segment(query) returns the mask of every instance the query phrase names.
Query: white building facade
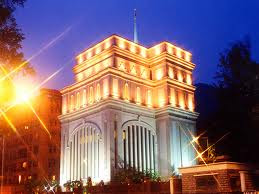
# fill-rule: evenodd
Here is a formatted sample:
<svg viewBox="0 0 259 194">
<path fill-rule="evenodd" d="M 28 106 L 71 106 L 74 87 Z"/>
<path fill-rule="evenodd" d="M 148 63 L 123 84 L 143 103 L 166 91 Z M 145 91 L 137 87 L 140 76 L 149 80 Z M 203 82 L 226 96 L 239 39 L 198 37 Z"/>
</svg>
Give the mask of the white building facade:
<svg viewBox="0 0 259 194">
<path fill-rule="evenodd" d="M 150 48 L 146 48 L 116 35 L 113 35 L 83 52 L 75 58 L 77 63 L 73 69 L 75 76 L 75 83 L 61 90 L 62 96 L 62 114 L 60 118 L 62 127 L 61 138 L 61 151 L 60 180 L 61 186 L 68 181 L 79 180 L 85 180 L 90 176 L 95 183 L 101 180 L 106 182 L 110 181 L 116 173 L 116 169 L 132 167 L 141 171 L 151 170 L 157 172 L 163 177 L 169 176 L 180 167 L 195 165 L 195 151 L 190 142 L 195 136 L 195 121 L 198 115 L 194 111 L 194 87 L 192 83 L 192 72 L 195 66 L 191 61 L 190 53 L 167 42 L 163 42 Z"/>
</svg>

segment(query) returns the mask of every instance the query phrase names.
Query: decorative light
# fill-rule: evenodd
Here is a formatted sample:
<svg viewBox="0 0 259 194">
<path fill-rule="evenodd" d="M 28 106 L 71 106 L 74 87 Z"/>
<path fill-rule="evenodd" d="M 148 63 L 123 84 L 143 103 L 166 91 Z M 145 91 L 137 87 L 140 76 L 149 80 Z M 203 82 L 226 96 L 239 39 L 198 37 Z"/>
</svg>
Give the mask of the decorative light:
<svg viewBox="0 0 259 194">
<path fill-rule="evenodd" d="M 130 50 L 132 53 L 136 53 L 136 49 L 135 45 L 131 44 L 130 45 Z"/>
<path fill-rule="evenodd" d="M 186 81 L 188 85 L 191 85 L 192 83 L 191 75 L 189 74 L 187 74 L 186 77 Z"/>
<path fill-rule="evenodd" d="M 180 70 L 179 69 L 177 73 L 178 81 L 183 82 L 183 78 L 182 74 Z"/>
<path fill-rule="evenodd" d="M 119 97 L 118 90 L 118 79 L 113 79 L 113 96 L 114 98 L 118 98 Z"/>
<path fill-rule="evenodd" d="M 136 103 L 138 104 L 142 103 L 141 102 L 140 89 L 141 88 L 137 87 L 136 92 Z"/>
<path fill-rule="evenodd" d="M 176 54 L 178 58 L 181 58 L 181 54 L 182 50 L 179 48 L 177 48 L 177 50 Z"/>
<path fill-rule="evenodd" d="M 169 78 L 174 79 L 174 73 L 172 68 L 170 67 L 169 66 L 168 72 Z"/>
<path fill-rule="evenodd" d="M 70 100 L 70 108 L 72 112 L 74 109 L 74 97 L 75 96 L 71 95 Z"/>
<path fill-rule="evenodd" d="M 152 95 L 151 90 L 148 90 L 147 93 L 147 103 L 148 107 L 152 107 Z"/>
<path fill-rule="evenodd" d="M 163 76 L 163 69 L 159 68 L 161 69 L 157 69 L 156 72 L 156 78 L 157 80 L 161 80 Z"/>
<path fill-rule="evenodd" d="M 98 46 L 95 51 L 95 54 L 99 54 L 101 51 L 101 46 Z"/>
<path fill-rule="evenodd" d="M 129 101 L 129 87 L 127 83 L 125 83 L 124 90 L 124 99 L 127 101 Z"/>
<path fill-rule="evenodd" d="M 164 106 L 166 102 L 164 92 L 164 88 L 160 88 L 158 91 L 158 101 L 159 107 L 163 107 Z"/>
<path fill-rule="evenodd" d="M 173 107 L 174 106 L 176 105 L 176 101 L 175 90 L 172 88 L 170 88 L 170 103 Z"/>
<path fill-rule="evenodd" d="M 140 53 L 142 57 L 146 58 L 147 54 L 146 50 L 143 48 L 142 47 Z"/>
<path fill-rule="evenodd" d="M 20 174 L 18 177 L 18 179 L 19 185 L 21 182 L 21 178 L 22 178 Z"/>
<path fill-rule="evenodd" d="M 187 52 L 185 54 L 185 60 L 189 62 L 191 61 L 191 54 Z"/>
<path fill-rule="evenodd" d="M 91 85 L 90 90 L 89 103 L 92 104 L 94 100 L 93 97 L 93 87 Z"/>
<path fill-rule="evenodd" d="M 78 64 L 81 64 L 82 63 L 84 59 L 83 58 L 83 54 L 80 54 L 78 58 Z"/>
<path fill-rule="evenodd" d="M 78 73 L 77 76 L 77 81 L 79 81 L 83 80 L 84 75 L 82 74 L 84 73 Z"/>
<path fill-rule="evenodd" d="M 83 95 L 82 97 L 83 99 L 82 98 L 83 106 L 86 106 L 86 89 L 84 89 L 83 91 Z"/>
<path fill-rule="evenodd" d="M 78 91 L 77 94 L 76 105 L 76 109 L 79 109 L 80 107 L 80 93 Z"/>
<path fill-rule="evenodd" d="M 179 94 L 178 100 L 179 98 L 179 104 L 180 108 L 185 109 L 185 104 L 184 99 L 183 92 L 179 92 L 178 94 Z"/>
<path fill-rule="evenodd" d="M 118 44 L 118 45 L 121 49 L 125 49 L 125 42 L 122 40 L 120 40 Z"/>
<path fill-rule="evenodd" d="M 109 90 L 108 79 L 107 78 L 103 80 L 103 98 L 107 98 L 109 95 Z"/>
<path fill-rule="evenodd" d="M 108 49 L 111 45 L 111 44 L 110 40 L 107 40 L 105 44 L 105 49 Z"/>
<path fill-rule="evenodd" d="M 100 89 L 100 85 L 98 82 L 96 90 L 96 101 L 99 101 L 101 98 Z"/>
<path fill-rule="evenodd" d="M 193 99 L 193 95 L 192 94 L 188 94 L 188 107 L 190 111 L 194 111 Z"/>
<path fill-rule="evenodd" d="M 66 114 L 67 112 L 67 98 L 68 97 L 64 96 L 62 98 L 62 114 Z"/>
<path fill-rule="evenodd" d="M 88 51 L 87 55 L 87 59 L 90 59 L 92 56 L 92 51 Z"/>
<path fill-rule="evenodd" d="M 160 45 L 159 45 L 155 47 L 155 55 L 159 55 L 161 53 L 161 49 Z"/>
<path fill-rule="evenodd" d="M 173 48 L 169 45 L 167 45 L 167 50 L 169 54 L 173 55 Z"/>
</svg>

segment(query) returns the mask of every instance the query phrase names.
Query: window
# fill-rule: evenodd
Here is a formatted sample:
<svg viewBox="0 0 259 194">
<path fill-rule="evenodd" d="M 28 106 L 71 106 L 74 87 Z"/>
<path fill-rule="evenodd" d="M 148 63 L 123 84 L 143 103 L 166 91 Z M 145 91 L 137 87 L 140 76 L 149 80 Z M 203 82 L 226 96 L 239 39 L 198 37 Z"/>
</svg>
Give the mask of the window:
<svg viewBox="0 0 259 194">
<path fill-rule="evenodd" d="M 49 145 L 49 153 L 56 153 L 56 146 L 54 145 Z"/>
<path fill-rule="evenodd" d="M 38 154 L 39 148 L 39 146 L 37 145 L 33 147 L 33 152 L 34 154 Z"/>
<path fill-rule="evenodd" d="M 90 90 L 89 103 L 92 104 L 93 102 L 93 87 L 91 85 Z"/>
<path fill-rule="evenodd" d="M 71 96 L 70 107 L 72 111 L 74 108 L 74 96 L 72 94 Z"/>
<path fill-rule="evenodd" d="M 96 92 L 96 100 L 99 101 L 101 97 L 100 90 L 100 84 L 98 82 Z"/>
<path fill-rule="evenodd" d="M 141 88 L 137 87 L 136 92 L 136 103 L 138 104 L 142 103 L 141 102 L 140 89 Z"/>
<path fill-rule="evenodd" d="M 76 107 L 78 110 L 80 107 L 80 94 L 81 93 L 77 92 L 77 99 L 76 104 L 77 102 Z"/>
<path fill-rule="evenodd" d="M 127 82 L 124 87 L 124 96 L 125 100 L 129 100 L 129 88 Z"/>
<path fill-rule="evenodd" d="M 48 167 L 51 168 L 55 167 L 56 163 L 55 159 L 49 159 L 48 162 Z"/>
<path fill-rule="evenodd" d="M 150 107 L 152 107 L 152 95 L 151 90 L 148 90 L 147 93 L 147 105 Z"/>
<path fill-rule="evenodd" d="M 86 104 L 86 90 L 84 88 L 83 93 L 83 98 L 82 103 L 83 101 L 83 106 L 87 105 Z"/>
</svg>

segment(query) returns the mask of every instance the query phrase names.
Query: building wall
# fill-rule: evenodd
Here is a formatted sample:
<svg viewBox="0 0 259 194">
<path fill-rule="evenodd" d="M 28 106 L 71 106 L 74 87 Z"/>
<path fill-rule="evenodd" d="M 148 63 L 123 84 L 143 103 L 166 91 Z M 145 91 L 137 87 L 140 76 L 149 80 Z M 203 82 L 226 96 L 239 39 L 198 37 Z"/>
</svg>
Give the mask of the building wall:
<svg viewBox="0 0 259 194">
<path fill-rule="evenodd" d="M 143 171 L 149 170 L 158 171 L 163 177 L 170 176 L 173 167 L 177 171 L 177 167 L 192 165 L 191 158 L 194 158 L 193 148 L 187 144 L 195 135 L 195 120 L 198 114 L 194 112 L 193 94 L 195 89 L 192 85 L 192 71 L 195 66 L 191 61 L 191 54 L 167 42 L 163 42 L 151 48 L 146 48 L 115 35 L 114 35 L 88 49 L 76 57 L 77 63 L 73 69 L 75 76 L 75 83 L 62 89 L 62 114 L 60 118 L 62 124 L 61 155 L 61 184 L 71 180 L 85 179 L 91 175 L 94 181 L 103 180 L 108 181 L 112 179 L 117 168 L 132 167 Z M 98 128 L 101 137 L 99 154 L 103 160 L 99 167 L 103 173 L 96 176 L 88 173 L 81 161 L 88 161 L 89 156 L 85 156 L 81 149 L 82 143 L 76 140 L 74 145 L 74 135 L 78 129 L 89 126 L 92 122 L 92 128 Z M 86 163 L 95 169 L 95 163 Z M 77 161 L 75 167 L 71 154 Z M 83 128 L 83 139 L 87 136 Z M 84 147 L 90 143 L 83 142 Z M 178 129 L 179 122 L 182 129 Z M 78 173 L 79 169 L 85 172 Z M 73 169 L 77 172 L 75 177 Z"/>
<path fill-rule="evenodd" d="M 16 129 L 16 133 L 3 121 L 5 132 L 4 133 L 4 148 L 5 152 L 4 159 L 4 180 L 6 184 L 24 183 L 29 179 L 38 180 L 51 179 L 59 180 L 60 150 L 60 132 L 61 126 L 58 117 L 61 113 L 61 96 L 59 92 L 55 90 L 42 89 L 38 96 L 34 97 L 31 101 L 32 106 L 44 125 L 45 129 L 43 126 L 28 106 L 24 104 L 17 105 L 7 113 L 9 118 L 11 119 Z"/>
</svg>

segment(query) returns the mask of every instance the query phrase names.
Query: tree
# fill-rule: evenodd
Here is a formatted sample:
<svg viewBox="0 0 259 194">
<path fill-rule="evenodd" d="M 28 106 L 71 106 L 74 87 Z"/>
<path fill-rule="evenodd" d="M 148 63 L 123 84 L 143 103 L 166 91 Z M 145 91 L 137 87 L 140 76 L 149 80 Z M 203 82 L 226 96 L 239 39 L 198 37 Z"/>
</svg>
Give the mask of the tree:
<svg viewBox="0 0 259 194">
<path fill-rule="evenodd" d="M 21 51 L 22 45 L 22 41 L 24 40 L 24 36 L 21 31 L 18 27 L 14 18 L 13 13 L 18 5 L 23 7 L 25 0 L 0 0 L 0 63 L 1 67 L 0 72 L 0 78 L 4 77 L 5 73 L 2 68 L 3 67 L 6 72 L 10 72 L 16 68 L 19 69 L 10 77 L 13 77 L 19 75 L 32 75 L 35 73 L 33 69 L 28 62 L 27 64 Z M 14 88 L 12 83 L 8 78 L 0 80 L 0 106 L 5 105 L 13 99 L 14 95 Z M 22 68 L 17 68 L 19 66 Z"/>
<path fill-rule="evenodd" d="M 24 34 L 22 34 L 21 29 L 18 28 L 16 21 L 13 15 L 13 13 L 15 10 L 17 6 L 23 6 L 25 1 L 26 0 L 0 0 L 0 63 L 7 71 L 11 71 L 12 70 L 21 64 L 25 62 L 23 54 L 20 50 L 21 50 L 22 46 L 22 44 L 21 44 L 24 39 Z M 24 68 L 21 68 L 22 73 L 27 73 L 31 74 L 34 73 L 33 69 L 27 62 L 27 64 L 22 67 Z"/>
<path fill-rule="evenodd" d="M 228 136 L 216 146 L 217 148 L 217 152 L 231 156 L 232 160 L 238 161 L 259 163 L 258 155 L 253 152 L 256 148 L 259 137 L 258 125 L 253 124 L 252 118 L 254 113 L 253 111 L 258 103 L 258 98 L 255 97 L 255 92 L 258 87 L 259 69 L 259 64 L 252 59 L 251 54 L 251 48 L 249 39 L 247 38 L 241 41 L 238 41 L 230 45 L 230 48 L 221 53 L 218 66 L 218 70 L 216 74 L 215 94 L 217 98 L 217 107 L 212 115 L 207 121 L 208 125 L 206 126 L 211 140 L 214 142 L 226 133 L 230 132 Z"/>
</svg>

